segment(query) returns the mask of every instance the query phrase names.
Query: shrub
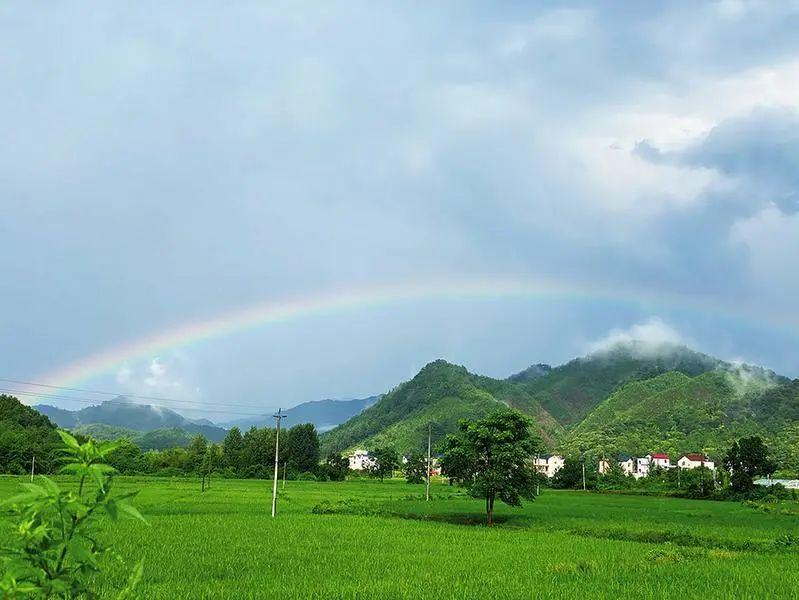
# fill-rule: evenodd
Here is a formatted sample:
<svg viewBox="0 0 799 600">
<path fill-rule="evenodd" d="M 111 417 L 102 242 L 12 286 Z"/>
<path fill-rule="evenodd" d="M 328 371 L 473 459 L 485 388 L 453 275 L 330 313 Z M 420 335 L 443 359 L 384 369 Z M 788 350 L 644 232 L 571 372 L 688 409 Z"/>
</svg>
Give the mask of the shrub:
<svg viewBox="0 0 799 600">
<path fill-rule="evenodd" d="M 17 545 L 2 548 L 4 573 L 0 583 L 0 590 L 6 598 L 25 597 L 65 597 L 94 596 L 86 584 L 87 575 L 100 570 L 100 559 L 112 550 L 100 541 L 101 514 L 105 513 L 113 522 L 124 515 L 144 521 L 137 509 L 127 502 L 138 492 L 112 495 L 111 491 L 114 468 L 104 462 L 108 455 L 119 446 L 115 441 L 97 444 L 91 439 L 82 444 L 66 432 L 58 431 L 63 443 L 61 450 L 67 462 L 60 472 L 76 475 L 79 479 L 78 492 L 61 490 L 55 482 L 44 476 L 39 477 L 38 484 L 30 483 L 22 484 L 26 491 L 2 503 L 18 521 L 13 529 Z M 127 588 L 122 593 L 122 597 L 129 596 L 142 575 L 142 562 L 133 571 Z"/>
</svg>

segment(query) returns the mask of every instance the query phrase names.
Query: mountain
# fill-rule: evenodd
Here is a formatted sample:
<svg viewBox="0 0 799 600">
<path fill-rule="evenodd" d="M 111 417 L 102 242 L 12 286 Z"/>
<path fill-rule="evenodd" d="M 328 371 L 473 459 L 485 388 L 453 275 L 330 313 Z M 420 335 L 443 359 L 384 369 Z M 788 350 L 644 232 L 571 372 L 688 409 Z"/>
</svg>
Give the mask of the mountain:
<svg viewBox="0 0 799 600">
<path fill-rule="evenodd" d="M 227 433 L 225 429 L 212 424 L 208 421 L 192 421 L 169 409 L 131 402 L 128 398 L 121 396 L 111 400 L 105 401 L 98 405 L 86 407 L 77 411 L 71 411 L 47 405 L 38 405 L 33 408 L 47 416 L 59 426 L 68 429 L 74 429 L 83 425 L 100 424 L 121 427 L 140 432 L 147 432 L 155 430 L 179 428 L 189 434 L 202 434 L 211 441 L 218 442 L 222 441 Z"/>
<path fill-rule="evenodd" d="M 670 344 L 652 344 L 641 342 L 631 342 L 615 345 L 609 349 L 592 353 L 584 357 L 575 359 L 561 366 L 548 369 L 537 369 L 542 365 L 537 365 L 508 378 L 508 382 L 516 382 L 566 428 L 577 424 L 616 389 L 628 382 L 650 378 L 663 373 L 674 371 L 694 376 L 716 369 L 727 364 L 717 359 L 682 346 Z M 533 377 L 526 375 L 533 368 Z"/>
<path fill-rule="evenodd" d="M 508 381 L 515 383 L 522 383 L 534 380 L 544 376 L 550 373 L 552 369 L 550 365 L 542 363 L 534 364 L 520 372 L 508 377 Z"/>
<path fill-rule="evenodd" d="M 464 367 L 450 364 L 442 359 L 428 364 L 412 379 L 384 395 L 373 405 L 343 424 L 324 434 L 321 439 L 323 452 L 340 451 L 357 446 L 372 448 L 382 445 L 394 445 L 401 453 L 420 448 L 426 443 L 428 423 L 433 423 L 434 437 L 438 439 L 456 430 L 459 419 L 480 417 L 504 405 L 511 406 L 534 417 L 543 436 L 551 442 L 563 433 L 560 425 L 523 390 L 514 383 L 471 374 Z"/>
<path fill-rule="evenodd" d="M 318 431 L 325 432 L 353 417 L 376 402 L 381 396 L 372 396 L 364 399 L 342 400 L 335 400 L 329 399 L 305 402 L 285 411 L 286 418 L 285 423 L 289 427 L 296 424 L 313 423 Z M 274 427 L 274 418 L 270 414 L 253 418 L 239 419 L 225 424 L 229 427 L 236 426 L 243 430 L 248 429 L 252 426 L 261 427 Z"/>
<path fill-rule="evenodd" d="M 562 448 L 567 452 L 577 453 L 583 448 L 610 456 L 619 452 L 643 454 L 655 450 L 665 451 L 675 456 L 681 453 L 702 451 L 717 459 L 722 457 L 733 440 L 743 436 L 760 435 L 769 441 L 775 454 L 785 466 L 799 470 L 799 380 L 792 382 L 761 369 L 722 367 L 694 377 L 672 371 L 646 380 L 631 382 L 623 386 L 598 405 L 586 418 L 571 430 Z"/>
</svg>

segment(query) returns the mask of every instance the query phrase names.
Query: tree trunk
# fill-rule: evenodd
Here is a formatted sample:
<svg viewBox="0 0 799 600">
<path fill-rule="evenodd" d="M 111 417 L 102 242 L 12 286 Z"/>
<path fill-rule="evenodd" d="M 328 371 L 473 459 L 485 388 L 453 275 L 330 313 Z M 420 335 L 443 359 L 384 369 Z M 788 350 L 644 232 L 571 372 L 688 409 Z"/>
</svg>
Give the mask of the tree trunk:
<svg viewBox="0 0 799 600">
<path fill-rule="evenodd" d="M 486 503 L 487 525 L 493 525 L 493 517 L 494 499 L 493 495 L 490 494 L 486 496 Z"/>
</svg>

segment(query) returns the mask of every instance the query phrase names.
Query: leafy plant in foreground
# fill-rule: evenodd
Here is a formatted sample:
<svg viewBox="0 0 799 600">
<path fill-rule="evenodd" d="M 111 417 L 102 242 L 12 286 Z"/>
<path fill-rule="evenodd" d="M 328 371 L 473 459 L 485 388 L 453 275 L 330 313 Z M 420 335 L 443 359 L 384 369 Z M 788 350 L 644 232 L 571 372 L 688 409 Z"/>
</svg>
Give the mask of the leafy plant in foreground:
<svg viewBox="0 0 799 600">
<path fill-rule="evenodd" d="M 22 484 L 26 491 L 2 503 L 16 518 L 13 534 L 17 542 L 16 546 L 0 548 L 4 561 L 0 589 L 4 598 L 95 597 L 85 582 L 91 573 L 99 571 L 100 559 L 112 550 L 100 540 L 104 514 L 115 521 L 124 515 L 144 521 L 139 511 L 127 501 L 139 492 L 111 495 L 112 475 L 116 470 L 104 462 L 109 454 L 117 448 L 117 442 L 96 443 L 91 439 L 81 444 L 67 432 L 57 431 L 63 443 L 61 450 L 67 463 L 60 471 L 79 477 L 77 491 L 61 489 L 53 480 L 43 476 L 35 483 Z M 130 597 L 142 574 L 141 561 L 132 572 L 127 588 L 121 592 L 120 597 Z"/>
</svg>

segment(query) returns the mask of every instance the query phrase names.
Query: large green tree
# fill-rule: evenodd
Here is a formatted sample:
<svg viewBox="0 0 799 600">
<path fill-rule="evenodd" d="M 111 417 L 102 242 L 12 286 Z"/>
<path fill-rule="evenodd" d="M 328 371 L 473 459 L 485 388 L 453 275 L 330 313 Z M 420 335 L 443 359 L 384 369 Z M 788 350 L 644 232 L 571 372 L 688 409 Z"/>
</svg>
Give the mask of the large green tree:
<svg viewBox="0 0 799 600">
<path fill-rule="evenodd" d="M 231 469 L 237 474 L 242 474 L 245 467 L 241 464 L 243 448 L 243 441 L 241 432 L 239 428 L 234 425 L 228 432 L 223 442 L 223 459 L 225 467 Z"/>
<path fill-rule="evenodd" d="M 378 478 L 382 482 L 386 476 L 390 476 L 399 465 L 399 457 L 397 451 L 392 447 L 386 446 L 376 448 L 369 452 L 369 463 L 367 469 L 371 476 Z"/>
<path fill-rule="evenodd" d="M 730 472 L 730 488 L 736 492 L 745 492 L 754 488 L 753 479 L 758 476 L 771 475 L 776 469 L 776 464 L 769 458 L 768 449 L 761 438 L 757 436 L 742 438 L 732 444 L 723 462 Z"/>
<path fill-rule="evenodd" d="M 427 463 L 426 456 L 422 453 L 418 451 L 413 453 L 407 458 L 407 462 L 403 466 L 403 472 L 407 482 L 410 483 L 423 483 L 426 479 L 426 467 Z"/>
<path fill-rule="evenodd" d="M 288 465 L 290 469 L 296 473 L 313 472 L 317 470 L 320 455 L 319 444 L 319 437 L 314 425 L 309 423 L 292 426 L 287 432 L 286 447 L 288 458 Z"/>
<path fill-rule="evenodd" d="M 540 438 L 531 431 L 533 424 L 531 419 L 513 410 L 499 410 L 479 420 L 461 420 L 458 434 L 447 436 L 444 441 L 442 466 L 445 473 L 467 487 L 473 496 L 485 499 L 486 520 L 490 526 L 493 522 L 494 505 L 497 498 L 510 506 L 520 506 L 522 499 L 534 500 L 536 495 L 536 485 L 539 477 L 533 465 L 534 455 L 543 447 Z"/>
</svg>

